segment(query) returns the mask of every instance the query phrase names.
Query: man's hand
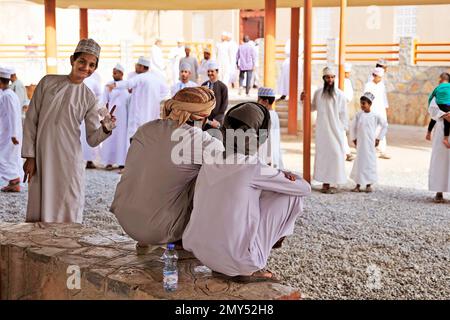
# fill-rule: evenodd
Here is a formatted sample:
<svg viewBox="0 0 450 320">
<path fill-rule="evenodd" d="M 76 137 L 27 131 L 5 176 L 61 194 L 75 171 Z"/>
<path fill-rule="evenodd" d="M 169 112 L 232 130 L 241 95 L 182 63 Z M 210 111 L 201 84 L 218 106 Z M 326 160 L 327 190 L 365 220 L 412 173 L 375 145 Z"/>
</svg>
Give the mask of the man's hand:
<svg viewBox="0 0 450 320">
<path fill-rule="evenodd" d="M 378 147 L 380 142 L 380 139 L 376 139 L 375 142 L 375 147 Z"/>
<path fill-rule="evenodd" d="M 29 184 L 31 182 L 31 178 L 36 174 L 36 163 L 35 158 L 26 158 L 26 160 L 23 166 L 24 174 L 24 179 L 23 181 L 24 183 L 28 181 Z"/>
<path fill-rule="evenodd" d="M 214 120 L 210 121 L 210 123 L 209 123 L 211 127 L 215 128 L 219 128 L 220 126 L 220 122 L 216 121 L 218 120 L 212 119 Z"/>
<path fill-rule="evenodd" d="M 12 137 L 11 139 L 13 144 L 16 145 L 20 144 L 19 143 L 19 142 L 16 137 Z"/>
<path fill-rule="evenodd" d="M 302 92 L 300 96 L 300 100 L 303 102 L 306 96 L 304 92 Z"/>
<path fill-rule="evenodd" d="M 450 123 L 450 113 L 448 113 L 443 116 L 442 117 L 443 119 L 449 121 Z"/>
<path fill-rule="evenodd" d="M 116 84 L 114 83 L 110 84 L 107 84 L 106 86 L 108 90 L 108 91 L 112 91 L 116 86 Z"/>
<path fill-rule="evenodd" d="M 353 142 L 356 148 L 357 144 L 357 140 L 355 140 L 357 139 L 353 140 Z"/>
<path fill-rule="evenodd" d="M 116 108 L 116 105 L 114 105 L 110 112 L 109 112 L 105 115 L 103 120 L 99 121 L 102 125 L 103 130 L 105 134 L 109 134 L 116 126 L 116 118 L 113 114 Z M 106 111 L 108 108 L 108 103 L 106 106 Z"/>
<path fill-rule="evenodd" d="M 297 179 L 296 175 L 292 174 L 292 173 L 284 171 L 282 171 L 287 179 L 291 181 L 296 181 L 296 177 Z"/>
</svg>

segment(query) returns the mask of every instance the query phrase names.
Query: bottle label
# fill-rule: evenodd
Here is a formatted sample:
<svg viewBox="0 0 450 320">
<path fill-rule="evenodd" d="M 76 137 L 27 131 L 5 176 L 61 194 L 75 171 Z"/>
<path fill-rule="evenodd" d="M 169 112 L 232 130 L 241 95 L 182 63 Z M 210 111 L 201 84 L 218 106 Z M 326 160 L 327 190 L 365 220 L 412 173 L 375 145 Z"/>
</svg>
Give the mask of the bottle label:
<svg viewBox="0 0 450 320">
<path fill-rule="evenodd" d="M 170 286 L 176 286 L 178 281 L 178 276 L 177 272 L 170 272 L 172 273 L 168 273 L 164 274 L 163 280 L 165 284 L 165 285 Z"/>
</svg>

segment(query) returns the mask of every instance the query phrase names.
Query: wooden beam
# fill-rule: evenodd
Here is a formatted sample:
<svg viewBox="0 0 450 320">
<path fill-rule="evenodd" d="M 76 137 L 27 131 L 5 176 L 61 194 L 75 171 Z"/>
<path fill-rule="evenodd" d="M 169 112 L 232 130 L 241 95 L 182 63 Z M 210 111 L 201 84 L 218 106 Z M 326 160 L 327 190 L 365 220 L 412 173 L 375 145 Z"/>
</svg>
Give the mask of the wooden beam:
<svg viewBox="0 0 450 320">
<path fill-rule="evenodd" d="M 345 75 L 344 66 L 346 58 L 346 18 L 347 0 L 340 0 L 340 25 L 339 48 L 339 89 L 344 90 L 344 83 Z"/>
<path fill-rule="evenodd" d="M 299 45 L 299 38 L 300 16 L 300 8 L 291 8 L 291 20 L 290 53 L 290 64 L 289 97 L 288 120 L 288 134 L 297 134 L 297 115 L 298 93 L 298 67 Z"/>
<path fill-rule="evenodd" d="M 79 24 L 80 26 L 80 39 L 84 39 L 88 38 L 88 9 L 86 8 L 80 8 L 79 16 L 80 20 Z"/>
<path fill-rule="evenodd" d="M 46 66 L 46 70 L 47 74 L 57 74 L 57 57 L 56 34 L 56 0 L 45 0 L 44 6 L 45 10 L 45 44 Z"/>
<path fill-rule="evenodd" d="M 265 0 L 265 8 L 264 31 L 264 84 L 266 87 L 275 88 L 276 80 L 275 81 L 276 69 L 276 63 L 275 57 L 276 45 L 275 41 L 276 29 L 276 0 Z"/>
<path fill-rule="evenodd" d="M 303 112 L 303 176 L 306 181 L 311 182 L 311 95 L 311 73 L 312 51 L 312 0 L 305 0 L 304 11 L 304 89 Z"/>
</svg>

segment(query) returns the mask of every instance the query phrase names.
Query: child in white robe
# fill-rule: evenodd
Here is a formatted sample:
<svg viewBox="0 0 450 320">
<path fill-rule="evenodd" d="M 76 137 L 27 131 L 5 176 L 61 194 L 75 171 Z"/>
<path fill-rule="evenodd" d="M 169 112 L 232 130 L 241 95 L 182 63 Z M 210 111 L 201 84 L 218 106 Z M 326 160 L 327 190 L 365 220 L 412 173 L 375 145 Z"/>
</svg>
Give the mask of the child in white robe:
<svg viewBox="0 0 450 320">
<path fill-rule="evenodd" d="M 371 111 L 372 103 L 375 97 L 372 93 L 366 92 L 360 99 L 361 110 L 356 114 L 351 126 L 350 134 L 353 142 L 357 150 L 357 156 L 352 169 L 350 177 L 355 181 L 357 185 L 352 191 L 356 192 L 360 192 L 361 184 L 366 186 L 365 192 L 372 192 L 371 185 L 377 181 L 377 159 L 376 148 L 380 142 L 386 135 L 388 125 L 386 120 L 376 113 Z M 379 125 L 381 129 L 377 137 L 376 132 Z"/>
<path fill-rule="evenodd" d="M 0 179 L 8 181 L 8 185 L 1 188 L 1 192 L 20 192 L 20 187 L 22 167 L 22 160 L 20 154 L 22 139 L 22 106 L 18 97 L 9 86 L 11 71 L 5 68 L 0 68 L 0 89 L 1 93 L 0 98 Z"/>
</svg>

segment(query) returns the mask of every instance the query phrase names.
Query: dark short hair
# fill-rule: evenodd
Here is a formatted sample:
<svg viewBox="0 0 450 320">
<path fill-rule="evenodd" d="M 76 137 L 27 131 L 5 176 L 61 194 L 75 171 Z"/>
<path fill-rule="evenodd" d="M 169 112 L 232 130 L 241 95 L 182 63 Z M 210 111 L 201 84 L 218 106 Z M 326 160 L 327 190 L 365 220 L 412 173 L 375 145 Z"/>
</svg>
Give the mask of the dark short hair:
<svg viewBox="0 0 450 320">
<path fill-rule="evenodd" d="M 80 57 L 83 52 L 77 52 L 73 54 L 73 61 L 75 61 Z M 99 58 L 97 58 L 96 65 L 96 69 L 98 66 L 99 62 Z"/>
<path fill-rule="evenodd" d="M 447 81 L 450 81 L 450 74 L 446 72 L 442 72 L 444 73 L 441 73 L 440 78 L 441 78 Z"/>
<path fill-rule="evenodd" d="M 275 97 L 271 96 L 258 96 L 258 98 L 263 100 L 267 100 L 270 105 L 272 105 L 274 103 L 275 99 Z"/>
<path fill-rule="evenodd" d="M 360 99 L 360 101 L 366 101 L 366 102 L 370 104 L 368 105 L 372 105 L 372 101 L 366 97 L 364 96 L 363 95 Z"/>
<path fill-rule="evenodd" d="M 0 82 L 5 85 L 8 85 L 10 81 L 10 79 L 4 78 L 0 78 Z"/>
</svg>

